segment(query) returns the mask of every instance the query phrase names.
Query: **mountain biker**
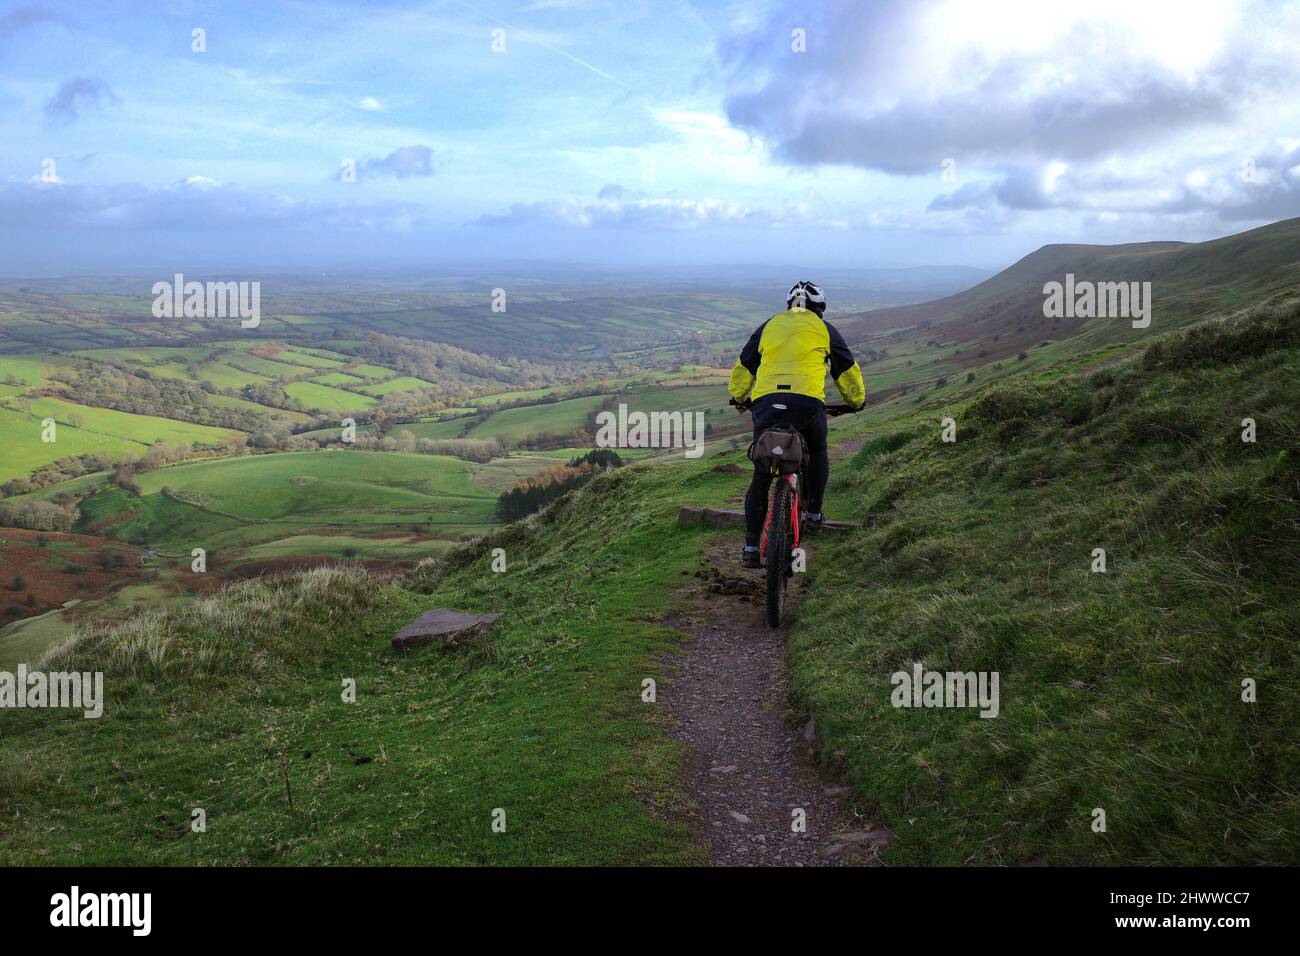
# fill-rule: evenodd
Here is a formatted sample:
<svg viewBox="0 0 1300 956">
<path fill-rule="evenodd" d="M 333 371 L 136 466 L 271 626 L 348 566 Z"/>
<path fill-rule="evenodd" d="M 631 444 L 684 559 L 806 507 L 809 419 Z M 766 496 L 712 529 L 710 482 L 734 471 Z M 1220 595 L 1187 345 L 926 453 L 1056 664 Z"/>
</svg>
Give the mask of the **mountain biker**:
<svg viewBox="0 0 1300 956">
<path fill-rule="evenodd" d="M 775 424 L 786 424 L 798 429 L 810 453 L 803 499 L 805 526 L 815 529 L 823 522 L 822 500 L 829 475 L 827 443 L 827 420 L 824 403 L 826 367 L 829 361 L 831 378 L 847 404 L 858 410 L 866 404 L 866 393 L 860 369 L 841 334 L 823 318 L 826 302 L 822 289 L 811 282 L 801 281 L 792 286 L 787 297 L 787 310 L 770 318 L 756 329 L 742 350 L 729 378 L 729 393 L 738 405 L 744 405 L 748 394 L 752 403 L 753 437 Z M 772 475 L 757 464 L 745 499 L 746 539 L 740 562 L 746 568 L 761 568 L 760 541 L 766 517 Z"/>
</svg>

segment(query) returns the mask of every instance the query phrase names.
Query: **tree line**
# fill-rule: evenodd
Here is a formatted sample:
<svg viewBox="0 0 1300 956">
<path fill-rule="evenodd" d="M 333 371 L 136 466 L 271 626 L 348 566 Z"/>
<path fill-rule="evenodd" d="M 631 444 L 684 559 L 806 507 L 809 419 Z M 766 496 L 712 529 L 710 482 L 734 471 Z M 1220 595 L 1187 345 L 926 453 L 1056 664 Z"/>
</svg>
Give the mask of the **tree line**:
<svg viewBox="0 0 1300 956">
<path fill-rule="evenodd" d="M 498 499 L 497 514 L 502 521 L 515 521 L 537 512 L 570 491 L 583 486 L 600 473 L 610 468 L 620 467 L 623 463 L 617 453 L 609 449 L 596 449 L 571 460 L 566 464 L 545 471 L 516 483 L 511 489 L 503 493 Z"/>
</svg>

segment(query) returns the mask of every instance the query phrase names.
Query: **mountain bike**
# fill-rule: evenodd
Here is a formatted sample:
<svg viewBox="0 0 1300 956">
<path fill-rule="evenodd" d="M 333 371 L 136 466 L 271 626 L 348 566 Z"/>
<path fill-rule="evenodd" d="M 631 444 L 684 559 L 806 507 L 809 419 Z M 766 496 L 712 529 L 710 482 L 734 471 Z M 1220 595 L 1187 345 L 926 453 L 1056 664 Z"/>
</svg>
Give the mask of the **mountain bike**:
<svg viewBox="0 0 1300 956">
<path fill-rule="evenodd" d="M 801 435 L 793 424 L 780 423 L 765 429 L 751 445 L 750 456 L 757 466 L 770 468 L 773 478 L 761 543 L 761 554 L 766 572 L 766 608 L 769 627 L 780 628 L 784 614 L 788 582 L 795 572 L 793 566 L 795 553 L 801 545 L 801 492 L 809 456 Z M 847 404 L 832 404 L 824 406 L 828 418 L 853 413 L 860 410 Z M 751 402 L 738 403 L 733 400 L 729 403 L 746 410 Z"/>
</svg>

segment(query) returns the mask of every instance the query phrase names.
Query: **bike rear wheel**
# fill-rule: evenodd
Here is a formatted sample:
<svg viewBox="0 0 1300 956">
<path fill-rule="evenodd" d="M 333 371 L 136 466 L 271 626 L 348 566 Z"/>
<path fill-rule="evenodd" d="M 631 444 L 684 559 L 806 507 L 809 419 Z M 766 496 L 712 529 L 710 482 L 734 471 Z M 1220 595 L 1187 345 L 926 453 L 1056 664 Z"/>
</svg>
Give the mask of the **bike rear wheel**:
<svg viewBox="0 0 1300 956">
<path fill-rule="evenodd" d="M 766 600 L 768 626 L 775 629 L 781 626 L 784 610 L 789 567 L 791 560 L 791 517 L 792 497 L 790 484 L 780 477 L 775 483 L 771 504 L 766 547 Z"/>
</svg>

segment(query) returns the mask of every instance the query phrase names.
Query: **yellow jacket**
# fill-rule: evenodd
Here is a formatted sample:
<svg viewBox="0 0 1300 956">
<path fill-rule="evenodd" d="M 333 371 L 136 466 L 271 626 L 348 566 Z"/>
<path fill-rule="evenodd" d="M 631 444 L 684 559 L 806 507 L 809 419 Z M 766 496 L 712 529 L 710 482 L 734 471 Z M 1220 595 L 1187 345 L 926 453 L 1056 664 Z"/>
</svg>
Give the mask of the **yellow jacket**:
<svg viewBox="0 0 1300 956">
<path fill-rule="evenodd" d="M 809 396 L 825 401 L 826 364 L 829 360 L 831 377 L 847 404 L 857 407 L 865 403 L 866 393 L 861 371 L 845 341 L 837 330 L 813 311 L 795 308 L 771 317 L 755 331 L 742 350 L 730 376 L 729 393 L 738 402 L 742 402 L 751 389 L 753 400 L 771 393 L 791 393 Z"/>
</svg>

